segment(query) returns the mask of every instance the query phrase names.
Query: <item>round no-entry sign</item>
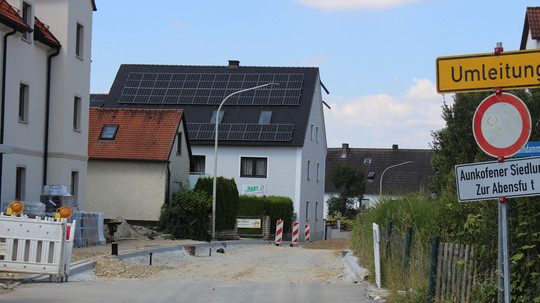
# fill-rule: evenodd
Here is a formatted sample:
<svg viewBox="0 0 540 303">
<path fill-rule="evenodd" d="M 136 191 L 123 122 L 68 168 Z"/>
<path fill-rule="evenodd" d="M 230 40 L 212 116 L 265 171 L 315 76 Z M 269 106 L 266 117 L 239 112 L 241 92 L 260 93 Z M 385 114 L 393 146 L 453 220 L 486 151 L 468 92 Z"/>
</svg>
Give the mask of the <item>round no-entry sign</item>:
<svg viewBox="0 0 540 303">
<path fill-rule="evenodd" d="M 528 141 L 531 130 L 531 118 L 528 109 L 522 100 L 512 94 L 506 93 L 498 94 L 494 94 L 489 96 L 481 102 L 474 115 L 473 122 L 473 131 L 475 139 L 482 150 L 488 154 L 495 157 L 508 157 L 518 152 Z"/>
</svg>

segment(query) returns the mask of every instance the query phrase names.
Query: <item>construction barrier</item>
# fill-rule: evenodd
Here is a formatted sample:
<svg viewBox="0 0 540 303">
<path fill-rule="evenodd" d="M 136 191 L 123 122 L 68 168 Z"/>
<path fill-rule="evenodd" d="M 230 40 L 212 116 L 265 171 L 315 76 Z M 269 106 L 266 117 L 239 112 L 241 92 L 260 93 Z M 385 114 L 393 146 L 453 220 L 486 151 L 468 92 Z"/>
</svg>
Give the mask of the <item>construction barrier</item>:
<svg viewBox="0 0 540 303">
<path fill-rule="evenodd" d="M 280 245 L 282 242 L 283 226 L 283 222 L 282 220 L 278 220 L 276 224 L 276 234 L 275 241 L 276 245 Z"/>
<path fill-rule="evenodd" d="M 309 224 L 305 224 L 305 230 L 304 228 L 305 236 L 305 242 L 309 242 L 310 240 L 310 226 Z"/>
<path fill-rule="evenodd" d="M 47 274 L 51 276 L 55 275 L 58 281 L 66 281 L 69 275 L 73 243 L 75 233 L 76 221 L 68 224 L 67 219 L 60 219 L 56 220 L 50 217 L 40 218 L 29 218 L 25 215 L 21 216 L 7 216 L 0 212 L 0 271 L 7 272 Z"/>
<path fill-rule="evenodd" d="M 298 244 L 299 228 L 299 224 L 298 222 L 294 222 L 293 225 L 292 242 L 292 244 Z"/>
</svg>

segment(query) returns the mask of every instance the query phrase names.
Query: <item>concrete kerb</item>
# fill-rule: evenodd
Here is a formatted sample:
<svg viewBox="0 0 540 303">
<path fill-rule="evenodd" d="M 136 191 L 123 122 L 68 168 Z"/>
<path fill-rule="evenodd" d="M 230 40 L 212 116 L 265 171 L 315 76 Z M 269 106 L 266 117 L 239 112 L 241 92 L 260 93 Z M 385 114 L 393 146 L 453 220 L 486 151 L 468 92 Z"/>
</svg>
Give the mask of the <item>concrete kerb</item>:
<svg viewBox="0 0 540 303">
<path fill-rule="evenodd" d="M 368 270 L 359 266 L 358 264 L 358 260 L 353 254 L 352 250 L 346 250 L 342 252 L 342 257 L 346 260 L 345 264 L 354 272 L 359 281 L 363 282 L 368 274 Z M 383 300 L 390 295 L 390 291 L 386 289 L 382 288 L 380 289 L 370 283 L 365 283 L 367 286 L 365 295 L 372 299 L 379 300 Z"/>
</svg>

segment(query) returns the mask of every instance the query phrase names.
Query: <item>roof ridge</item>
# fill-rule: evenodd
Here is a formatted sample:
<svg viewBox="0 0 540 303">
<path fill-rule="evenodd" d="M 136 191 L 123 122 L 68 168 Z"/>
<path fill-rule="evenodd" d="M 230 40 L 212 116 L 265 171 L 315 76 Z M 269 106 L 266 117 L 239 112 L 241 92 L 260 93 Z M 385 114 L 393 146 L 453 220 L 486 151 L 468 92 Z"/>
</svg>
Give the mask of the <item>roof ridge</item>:
<svg viewBox="0 0 540 303">
<path fill-rule="evenodd" d="M 165 64 L 134 64 L 124 63 L 120 65 L 123 66 L 160 66 L 181 67 L 213 67 L 211 68 L 220 67 L 226 68 L 229 66 L 225 65 L 187 65 Z M 302 69 L 317 69 L 320 67 L 313 67 L 291 66 L 252 66 L 244 65 L 233 70 L 236 70 L 244 68 L 281 68 Z"/>
<path fill-rule="evenodd" d="M 156 108 L 93 108 L 91 109 L 101 110 L 106 111 L 104 110 L 111 111 L 174 111 L 183 112 L 183 109 L 169 108 L 170 109 Z"/>
</svg>

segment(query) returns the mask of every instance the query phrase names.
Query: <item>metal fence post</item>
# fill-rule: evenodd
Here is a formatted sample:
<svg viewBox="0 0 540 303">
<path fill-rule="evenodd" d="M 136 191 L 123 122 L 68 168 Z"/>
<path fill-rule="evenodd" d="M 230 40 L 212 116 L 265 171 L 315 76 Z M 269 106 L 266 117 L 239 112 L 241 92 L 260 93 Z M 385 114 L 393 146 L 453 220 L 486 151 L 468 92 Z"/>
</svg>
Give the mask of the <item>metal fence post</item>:
<svg viewBox="0 0 540 303">
<path fill-rule="evenodd" d="M 412 239 L 412 227 L 407 227 L 406 240 L 405 254 L 404 267 L 404 276 L 406 277 L 407 274 L 408 264 L 410 256 L 410 251 Z"/>
<path fill-rule="evenodd" d="M 392 221 L 388 221 L 387 231 L 386 248 L 386 257 L 388 258 L 390 254 L 391 246 L 391 238 L 392 234 L 393 222 Z"/>
<path fill-rule="evenodd" d="M 435 292 L 435 280 L 437 269 L 438 256 L 439 242 L 439 236 L 433 236 L 432 240 L 431 253 L 430 271 L 429 280 L 428 301 L 428 303 L 431 303 L 433 299 Z"/>
</svg>

